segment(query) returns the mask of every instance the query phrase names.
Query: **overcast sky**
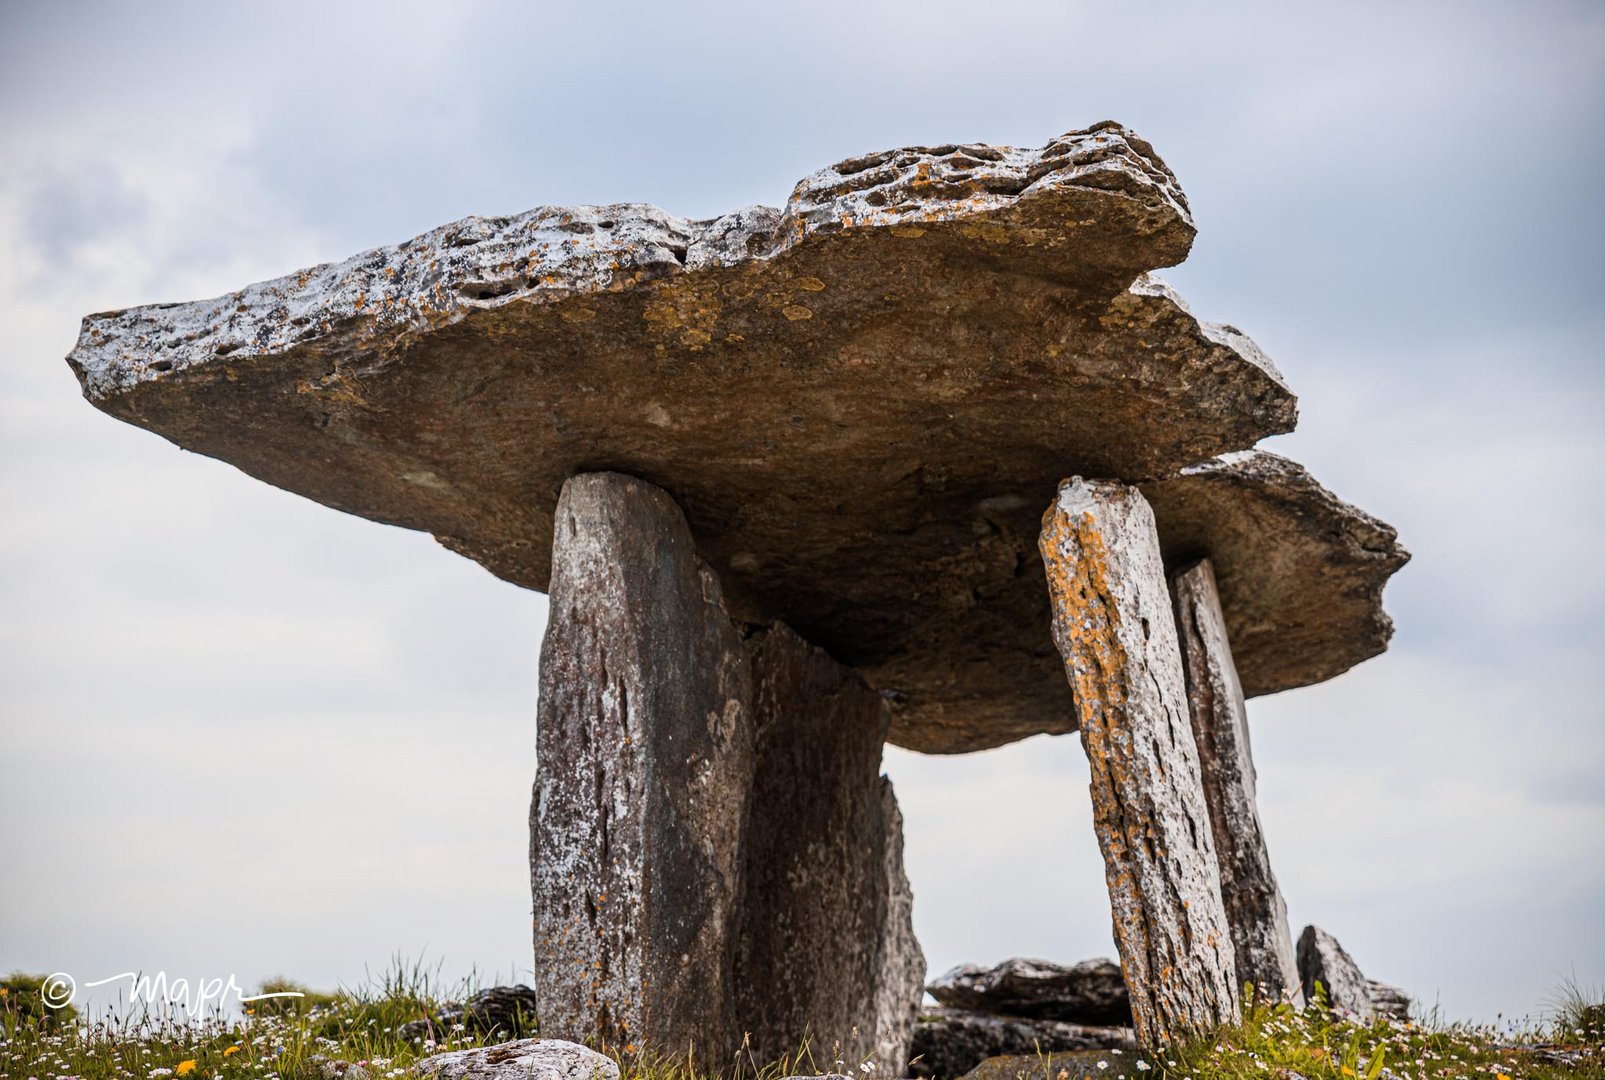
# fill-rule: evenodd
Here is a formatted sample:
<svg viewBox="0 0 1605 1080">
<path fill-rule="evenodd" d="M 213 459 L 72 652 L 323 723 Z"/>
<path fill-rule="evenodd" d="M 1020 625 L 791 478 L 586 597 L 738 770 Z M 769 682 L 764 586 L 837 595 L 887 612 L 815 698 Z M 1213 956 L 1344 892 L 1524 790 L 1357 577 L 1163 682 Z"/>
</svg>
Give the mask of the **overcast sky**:
<svg viewBox="0 0 1605 1080">
<path fill-rule="evenodd" d="M 0 4 L 0 970 L 68 971 L 82 981 L 133 968 L 252 981 L 280 971 L 320 986 L 358 982 L 397 952 L 484 977 L 530 977 L 526 826 L 544 602 L 414 534 L 338 514 L 108 418 L 84 403 L 64 360 L 88 311 L 201 297 L 408 237 L 458 217 L 570 202 L 647 201 L 688 217 L 783 200 L 802 174 L 865 150 L 963 140 L 1039 145 L 1057 133 L 1114 117 L 1152 141 L 1188 191 L 1200 232 L 1190 261 L 1167 275 L 1202 316 L 1240 325 L 1274 357 L 1301 398 L 1300 430 L 1266 444 L 1397 527 L 1415 557 L 1386 593 L 1399 628 L 1391 651 L 1333 682 L 1250 703 L 1265 828 L 1295 928 L 1316 921 L 1339 937 L 1366 970 L 1461 1018 L 1534 1012 L 1564 977 L 1605 985 L 1605 560 L 1601 560 L 1605 310 L 1605 9 L 1596 3 L 1094 4 L 1059 2 L 623 4 Z M 959 962 L 1114 955 L 1080 745 L 1072 735 L 951 759 L 887 751 L 905 813 L 916 925 L 933 974 Z"/>
</svg>

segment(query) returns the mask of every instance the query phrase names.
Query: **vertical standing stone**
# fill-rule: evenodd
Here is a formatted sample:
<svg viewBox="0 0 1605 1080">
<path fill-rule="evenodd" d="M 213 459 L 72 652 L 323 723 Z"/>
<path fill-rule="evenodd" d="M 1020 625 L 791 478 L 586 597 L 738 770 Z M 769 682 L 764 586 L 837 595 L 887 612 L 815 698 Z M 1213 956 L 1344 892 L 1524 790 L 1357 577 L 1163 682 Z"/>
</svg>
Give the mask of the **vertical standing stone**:
<svg viewBox="0 0 1605 1080">
<path fill-rule="evenodd" d="M 1222 897 L 1233 944 L 1237 980 L 1252 984 L 1261 1000 L 1301 1003 L 1303 998 L 1284 901 L 1271 868 L 1256 799 L 1256 782 L 1244 698 L 1228 641 L 1212 566 L 1206 558 L 1173 573 L 1171 583 L 1192 724 L 1219 867 Z"/>
<path fill-rule="evenodd" d="M 882 853 L 884 878 L 888 886 L 888 900 L 884 922 L 878 937 L 877 983 L 873 1003 L 875 1056 L 882 1075 L 906 1076 L 926 977 L 926 961 L 914 932 L 912 916 L 912 891 L 904 869 L 903 819 L 889 777 L 880 777 L 883 833 Z"/>
<path fill-rule="evenodd" d="M 751 638 L 756 769 L 749 829 L 745 915 L 737 962 L 737 1013 L 750 1037 L 753 1056 L 763 1064 L 797 1053 L 806 1038 L 814 1066 L 829 1072 L 838 1058 L 850 1067 L 873 1055 L 881 1071 L 900 1076 L 907 1063 L 916 1010 L 923 991 L 924 963 L 913 937 L 906 879 L 902 872 L 901 823 L 889 782 L 879 775 L 882 747 L 889 724 L 889 705 L 854 673 L 779 623 Z"/>
<path fill-rule="evenodd" d="M 531 859 L 535 914 L 536 987 L 542 1035 L 575 1039 L 598 1038 L 608 1045 L 723 1062 L 739 1041 L 731 994 L 738 908 L 743 890 L 743 840 L 753 761 L 749 674 L 744 644 L 725 612 L 718 577 L 698 560 L 684 517 L 664 491 L 631 477 L 606 473 L 575 476 L 564 485 L 556 511 L 549 626 L 541 654 L 538 771 L 532 808 Z"/>
<path fill-rule="evenodd" d="M 1200 1033 L 1239 1017 L 1231 942 L 1220 894 L 1219 875 L 1189 717 L 1184 678 L 1166 580 L 1151 511 L 1137 490 L 1123 485 L 1074 479 L 1064 482 L 1044 518 L 1040 546 L 1046 567 L 1055 639 L 1073 689 L 1083 743 L 1089 759 L 1095 827 L 1104 857 L 1115 931 L 1140 1043 L 1150 1046 Z"/>
</svg>

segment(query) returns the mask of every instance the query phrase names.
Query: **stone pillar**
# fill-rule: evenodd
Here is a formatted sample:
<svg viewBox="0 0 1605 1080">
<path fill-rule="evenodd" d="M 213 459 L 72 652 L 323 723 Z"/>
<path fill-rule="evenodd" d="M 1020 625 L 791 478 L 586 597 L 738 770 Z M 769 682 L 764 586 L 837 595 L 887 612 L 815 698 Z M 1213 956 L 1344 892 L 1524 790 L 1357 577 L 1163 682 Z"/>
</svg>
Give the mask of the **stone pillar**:
<svg viewBox="0 0 1605 1080">
<path fill-rule="evenodd" d="M 1171 574 L 1171 583 L 1191 717 L 1220 874 L 1221 892 L 1234 950 L 1238 983 L 1251 983 L 1261 1000 L 1303 1002 L 1303 996 L 1284 902 L 1270 864 L 1256 799 L 1256 782 L 1244 698 L 1229 645 L 1211 562 L 1206 558 Z"/>
<path fill-rule="evenodd" d="M 549 624 L 541 655 L 538 766 L 531 816 L 537 1002 L 542 1035 L 675 1054 L 723 1067 L 740 1041 L 731 988 L 745 860 L 743 840 L 754 760 L 749 667 L 743 640 L 725 612 L 718 577 L 698 560 L 684 517 L 665 492 L 631 477 L 603 473 L 575 476 L 565 484 L 556 510 Z"/>
<path fill-rule="evenodd" d="M 879 1074 L 902 1076 L 907 1066 L 917 1007 L 923 993 L 924 961 L 913 935 L 909 890 L 902 866 L 901 820 L 889 782 L 878 774 L 890 715 L 887 703 L 855 674 L 781 624 L 777 624 L 750 639 L 757 760 L 747 850 L 747 894 L 737 967 L 737 1015 L 751 1037 L 751 1053 L 761 1066 L 797 1052 L 806 1038 L 814 1070 L 831 1072 L 839 1058 L 850 1071 L 873 1055 Z"/>
<path fill-rule="evenodd" d="M 1191 727 L 1176 629 L 1151 509 L 1134 487 L 1074 478 L 1063 483 L 1044 518 L 1040 546 L 1046 567 L 1055 639 L 1074 693 L 1083 744 L 1089 758 L 1095 827 L 1105 861 L 1116 937 L 1140 1043 L 1151 1047 L 1204 1032 L 1240 1017 L 1232 945 L 1220 894 L 1219 873 Z"/>
</svg>

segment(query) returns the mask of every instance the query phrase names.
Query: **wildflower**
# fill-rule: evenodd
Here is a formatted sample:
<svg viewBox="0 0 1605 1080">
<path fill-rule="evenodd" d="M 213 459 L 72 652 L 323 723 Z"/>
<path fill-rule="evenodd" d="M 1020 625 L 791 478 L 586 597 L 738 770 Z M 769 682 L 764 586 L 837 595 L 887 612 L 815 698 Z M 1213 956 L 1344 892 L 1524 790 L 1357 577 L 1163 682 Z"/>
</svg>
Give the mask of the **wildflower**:
<svg viewBox="0 0 1605 1080">
<path fill-rule="evenodd" d="M 148 1075 L 152 1080 L 173 1075 L 173 1070 L 169 1068 L 164 1068 L 160 1067 L 151 1070 Z"/>
<path fill-rule="evenodd" d="M 242 1048 L 238 1045 L 233 1045 L 223 1050 L 223 1056 L 226 1058 L 237 1052 Z"/>
<path fill-rule="evenodd" d="M 195 1059 L 187 1059 L 176 1066 L 175 1075 L 182 1077 L 195 1070 L 197 1063 Z"/>
</svg>

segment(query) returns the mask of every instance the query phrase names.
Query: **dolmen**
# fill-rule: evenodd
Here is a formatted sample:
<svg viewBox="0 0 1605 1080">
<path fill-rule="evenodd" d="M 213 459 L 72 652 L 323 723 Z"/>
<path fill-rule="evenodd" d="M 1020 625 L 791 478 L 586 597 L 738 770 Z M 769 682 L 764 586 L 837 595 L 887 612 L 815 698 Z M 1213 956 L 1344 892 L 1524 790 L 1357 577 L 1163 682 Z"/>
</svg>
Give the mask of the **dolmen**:
<svg viewBox="0 0 1605 1080">
<path fill-rule="evenodd" d="M 1379 606 L 1383 583 L 1407 558 L 1390 527 L 1338 500 L 1294 463 L 1253 447 L 1296 424 L 1296 399 L 1275 366 L 1235 327 L 1201 321 L 1151 272 L 1184 260 L 1196 231 L 1182 188 L 1148 142 L 1109 122 L 1028 149 L 961 144 L 866 153 L 803 178 L 786 202 L 693 221 L 634 203 L 468 218 L 406 241 L 205 300 L 91 314 L 69 359 L 94 406 L 284 489 L 373 520 L 425 531 L 506 581 L 547 593 L 530 851 L 541 1033 L 635 1052 L 778 1058 L 806 1042 L 845 1062 L 873 1055 L 885 1072 L 905 1067 L 924 974 L 902 862 L 900 813 L 879 761 L 884 741 L 926 753 L 959 753 L 1078 730 L 1091 763 L 1094 812 L 1137 1038 L 1148 1047 L 1235 1019 L 1244 985 L 1275 999 L 1301 994 L 1296 961 L 1256 811 L 1244 698 L 1322 681 L 1383 650 L 1392 627 Z"/>
</svg>

